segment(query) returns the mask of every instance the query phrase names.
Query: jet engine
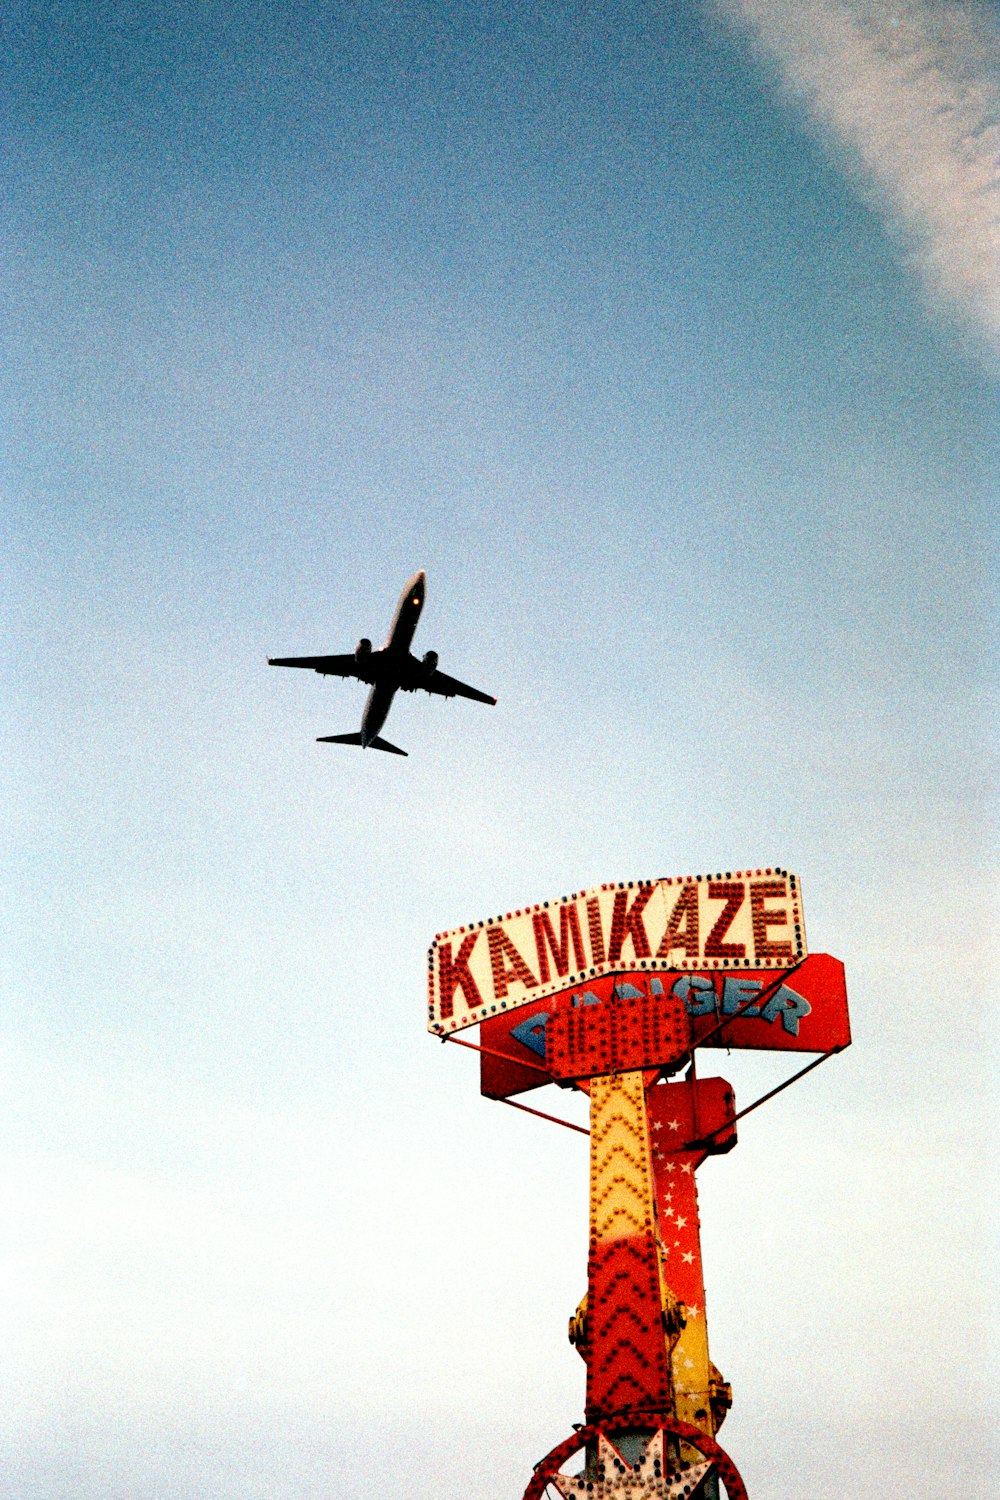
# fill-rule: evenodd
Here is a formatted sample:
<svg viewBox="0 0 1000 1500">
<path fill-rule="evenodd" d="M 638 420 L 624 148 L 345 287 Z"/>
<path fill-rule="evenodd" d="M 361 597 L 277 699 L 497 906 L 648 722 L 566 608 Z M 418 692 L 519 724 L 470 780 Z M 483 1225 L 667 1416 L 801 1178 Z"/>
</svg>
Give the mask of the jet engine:
<svg viewBox="0 0 1000 1500">
<path fill-rule="evenodd" d="M 429 678 L 437 669 L 439 658 L 438 653 L 432 650 L 428 650 L 422 658 L 421 664 L 424 675 Z"/>
<path fill-rule="evenodd" d="M 358 642 L 355 649 L 355 659 L 360 662 L 370 655 L 372 650 L 372 644 L 370 640 L 366 638 L 361 638 Z"/>
</svg>

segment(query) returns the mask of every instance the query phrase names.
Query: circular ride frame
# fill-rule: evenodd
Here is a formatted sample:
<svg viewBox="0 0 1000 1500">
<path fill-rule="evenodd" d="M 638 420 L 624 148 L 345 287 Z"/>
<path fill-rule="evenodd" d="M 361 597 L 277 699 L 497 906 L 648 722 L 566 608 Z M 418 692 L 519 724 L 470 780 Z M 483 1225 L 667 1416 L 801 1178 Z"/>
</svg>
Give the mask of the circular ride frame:
<svg viewBox="0 0 1000 1500">
<path fill-rule="evenodd" d="M 616 1433 L 635 1430 L 635 1415 L 608 1419 L 582 1427 L 554 1449 L 537 1465 L 533 1476 L 524 1493 L 523 1500 L 543 1500 L 548 1486 L 559 1472 L 561 1466 L 582 1448 L 596 1443 L 602 1435 L 609 1439 Z M 692 1424 L 680 1421 L 666 1413 L 649 1416 L 649 1428 L 680 1439 L 693 1448 L 713 1464 L 714 1469 L 725 1485 L 727 1500 L 747 1500 L 747 1493 L 741 1477 L 729 1456 L 713 1439 Z"/>
</svg>

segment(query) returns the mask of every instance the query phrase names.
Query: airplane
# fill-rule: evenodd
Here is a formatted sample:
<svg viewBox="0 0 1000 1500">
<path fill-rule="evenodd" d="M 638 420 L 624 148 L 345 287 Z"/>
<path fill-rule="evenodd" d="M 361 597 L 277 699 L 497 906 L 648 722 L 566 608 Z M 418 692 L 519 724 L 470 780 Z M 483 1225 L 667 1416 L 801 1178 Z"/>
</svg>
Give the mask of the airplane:
<svg viewBox="0 0 1000 1500">
<path fill-rule="evenodd" d="M 420 659 L 409 650 L 425 599 L 426 573 L 421 569 L 407 583 L 400 597 L 385 645 L 379 650 L 373 650 L 370 639 L 361 638 L 352 654 L 288 658 L 268 658 L 269 665 L 311 669 L 320 674 L 356 678 L 372 686 L 363 712 L 360 732 L 318 737 L 318 742 L 354 745 L 404 756 L 408 753 L 381 737 L 379 732 L 384 724 L 396 692 L 422 690 L 445 697 L 461 696 L 494 706 L 496 698 L 467 685 L 438 670 L 438 653 L 429 651 Z"/>
</svg>

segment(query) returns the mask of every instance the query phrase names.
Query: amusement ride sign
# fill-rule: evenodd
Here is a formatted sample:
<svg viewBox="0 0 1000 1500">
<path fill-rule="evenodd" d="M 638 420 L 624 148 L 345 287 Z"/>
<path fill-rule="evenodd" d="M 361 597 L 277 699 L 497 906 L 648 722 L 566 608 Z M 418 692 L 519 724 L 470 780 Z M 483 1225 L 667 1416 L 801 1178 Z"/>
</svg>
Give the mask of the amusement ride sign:
<svg viewBox="0 0 1000 1500">
<path fill-rule="evenodd" d="M 800 964 L 807 952 L 798 878 L 780 868 L 761 869 L 605 885 L 437 935 L 429 954 L 429 1030 L 443 1036 L 488 1018 L 605 976 L 634 971 L 657 973 L 788 969 Z"/>
</svg>

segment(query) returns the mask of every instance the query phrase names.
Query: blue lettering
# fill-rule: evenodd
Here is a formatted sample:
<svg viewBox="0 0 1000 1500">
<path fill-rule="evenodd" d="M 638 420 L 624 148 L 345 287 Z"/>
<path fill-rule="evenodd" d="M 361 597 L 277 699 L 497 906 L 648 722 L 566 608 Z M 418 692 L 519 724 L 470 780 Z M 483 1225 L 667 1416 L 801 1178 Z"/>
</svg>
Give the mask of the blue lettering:
<svg viewBox="0 0 1000 1500">
<path fill-rule="evenodd" d="M 688 1015 L 695 1016 L 715 1013 L 716 999 L 713 981 L 710 977 L 696 974 L 682 974 L 675 983 L 671 993 L 685 1003 Z M 691 991 L 697 992 L 697 998 L 691 998 Z"/>
<path fill-rule="evenodd" d="M 544 1060 L 546 1053 L 546 1025 L 549 1018 L 549 1013 L 541 1012 L 533 1015 L 512 1029 L 509 1034 Z"/>
<path fill-rule="evenodd" d="M 741 1016 L 760 1016 L 760 1007 L 746 1003 L 759 993 L 763 986 L 761 981 L 753 980 L 730 975 L 725 976 L 722 1001 L 722 1010 L 724 1014 L 732 1015 L 738 1011 Z"/>
<path fill-rule="evenodd" d="M 784 1029 L 791 1035 L 796 1036 L 799 1030 L 799 1018 L 806 1016 L 811 1012 L 811 1007 L 807 1001 L 787 985 L 783 984 L 765 1005 L 761 1013 L 762 1018 L 772 1023 L 780 1013 Z"/>
</svg>

